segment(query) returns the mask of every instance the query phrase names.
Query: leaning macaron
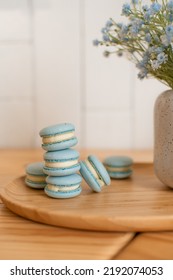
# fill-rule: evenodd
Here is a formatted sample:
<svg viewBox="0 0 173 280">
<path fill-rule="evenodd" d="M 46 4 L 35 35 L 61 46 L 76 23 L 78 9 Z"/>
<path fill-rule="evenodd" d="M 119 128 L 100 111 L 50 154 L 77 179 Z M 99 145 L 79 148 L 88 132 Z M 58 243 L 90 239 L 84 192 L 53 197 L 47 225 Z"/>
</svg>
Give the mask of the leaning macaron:
<svg viewBox="0 0 173 280">
<path fill-rule="evenodd" d="M 120 179 L 124 179 L 130 177 L 132 173 L 132 168 L 133 162 L 132 158 L 125 156 L 110 156 L 112 157 L 107 157 L 103 162 L 103 163 L 109 174 L 111 178 Z"/>
<path fill-rule="evenodd" d="M 72 175 L 60 177 L 54 177 L 48 176 L 46 179 L 47 184 L 44 190 L 46 194 L 50 197 L 55 198 L 70 198 L 78 196 L 81 193 L 82 189 L 80 185 L 82 180 L 81 176 L 77 174 L 74 174 Z"/>
<path fill-rule="evenodd" d="M 39 134 L 42 138 L 42 146 L 44 150 L 48 151 L 52 151 L 61 150 L 75 146 L 78 142 L 78 141 L 75 135 L 75 128 L 73 124 L 67 123 L 61 123 L 63 124 L 59 124 L 47 127 L 42 129 Z"/>
<path fill-rule="evenodd" d="M 75 150 L 71 149 L 64 149 L 66 150 L 54 151 L 45 152 L 44 157 L 45 164 L 43 169 L 44 173 L 50 176 L 63 176 L 70 175 L 75 173 L 80 170 L 80 165 L 78 161 L 79 157 L 79 152 Z"/>
<path fill-rule="evenodd" d="M 28 165 L 27 166 L 25 172 L 26 170 L 26 174 L 25 181 L 26 185 L 32 188 L 39 189 L 43 189 L 45 187 L 46 183 L 46 176 L 44 172 L 43 173 L 43 169 L 44 163 L 42 162 L 35 162 Z"/>
<path fill-rule="evenodd" d="M 106 185 L 110 185 L 110 178 L 108 173 L 103 165 L 96 156 L 92 155 L 90 155 L 85 161 L 81 161 L 80 164 L 81 165 L 80 172 L 82 176 L 93 191 L 97 192 L 101 192 L 102 187 Z"/>
</svg>

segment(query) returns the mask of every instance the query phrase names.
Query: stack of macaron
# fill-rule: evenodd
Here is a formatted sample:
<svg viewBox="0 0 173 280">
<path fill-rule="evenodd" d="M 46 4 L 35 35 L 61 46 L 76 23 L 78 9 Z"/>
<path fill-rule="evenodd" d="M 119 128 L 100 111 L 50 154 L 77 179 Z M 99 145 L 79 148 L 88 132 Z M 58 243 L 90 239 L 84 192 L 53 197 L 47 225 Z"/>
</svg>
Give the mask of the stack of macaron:
<svg viewBox="0 0 173 280">
<path fill-rule="evenodd" d="M 106 169 L 99 159 L 93 155 L 88 156 L 86 160 L 79 162 L 80 153 L 76 150 L 72 149 L 78 142 L 77 138 L 75 135 L 75 128 L 73 124 L 67 123 L 63 123 L 43 128 L 39 133 L 42 138 L 42 148 L 46 151 L 43 156 L 44 162 L 31 163 L 26 168 L 26 174 L 25 183 L 30 187 L 37 189 L 43 189 L 48 196 L 55 198 L 69 198 L 77 196 L 82 192 L 81 184 L 82 176 L 91 189 L 95 192 L 101 192 L 103 186 L 110 184 L 110 177 Z M 78 174 L 79 170 L 81 175 Z"/>
<path fill-rule="evenodd" d="M 80 170 L 79 157 L 79 152 L 70 148 L 74 146 L 78 143 L 77 137 L 75 135 L 75 128 L 73 124 L 67 123 L 63 123 L 44 128 L 40 131 L 40 135 L 42 138 L 42 148 L 46 151 L 44 154 L 44 161 L 45 163 L 43 169 L 44 173 L 47 175 L 46 180 L 46 185 L 44 189 L 46 194 L 51 197 L 56 198 L 64 198 L 75 197 L 81 193 L 81 183 L 82 179 L 80 175 L 76 173 Z"/>
</svg>

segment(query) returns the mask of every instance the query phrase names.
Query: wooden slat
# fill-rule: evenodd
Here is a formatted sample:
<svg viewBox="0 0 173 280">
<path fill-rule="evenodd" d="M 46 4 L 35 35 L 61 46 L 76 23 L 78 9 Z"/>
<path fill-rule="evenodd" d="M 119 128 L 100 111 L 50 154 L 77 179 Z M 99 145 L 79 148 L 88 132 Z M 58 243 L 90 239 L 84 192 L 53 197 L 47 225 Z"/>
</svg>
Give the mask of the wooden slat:
<svg viewBox="0 0 173 280">
<path fill-rule="evenodd" d="M 172 260 L 173 258 L 173 232 L 161 232 L 159 233 L 150 233 L 140 234 L 135 238 L 133 240 L 130 244 L 115 257 L 112 259 L 119 260 L 137 260 L 135 259 L 142 260 Z"/>
<path fill-rule="evenodd" d="M 1 220 L 0 225 L 1 229 L 0 234 L 0 259 L 71 259 L 110 259 L 124 247 L 133 238 L 134 234 L 132 233 L 103 233 L 73 230 L 43 225 L 26 220 L 15 215 L 9 211 L 4 206 L 0 204 L 0 214 Z"/>
</svg>

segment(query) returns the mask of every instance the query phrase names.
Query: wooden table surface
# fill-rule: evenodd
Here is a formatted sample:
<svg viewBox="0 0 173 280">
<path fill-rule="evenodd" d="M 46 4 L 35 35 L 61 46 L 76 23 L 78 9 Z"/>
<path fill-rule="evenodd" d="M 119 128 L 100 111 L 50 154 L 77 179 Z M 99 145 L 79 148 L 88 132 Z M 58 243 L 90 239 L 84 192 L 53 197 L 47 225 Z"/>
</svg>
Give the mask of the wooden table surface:
<svg viewBox="0 0 173 280">
<path fill-rule="evenodd" d="M 9 259 L 49 259 L 88 260 L 92 259 L 103 260 L 107 260 L 111 259 L 116 260 L 136 259 L 140 260 L 147 259 L 168 259 L 173 260 L 173 232 L 148 232 L 144 233 L 128 232 L 100 232 L 69 229 L 46 225 L 34 222 L 20 217 L 8 210 L 0 199 L 0 259 L 8 260 Z M 15 178 L 25 174 L 25 166 L 30 163 L 36 161 L 41 161 L 43 153 L 42 149 L 4 149 L 0 151 L 0 191 L 8 183 Z M 123 154 L 131 156 L 135 162 L 152 162 L 152 151 L 133 151 L 95 150 L 81 150 L 81 159 L 84 158 L 89 154 L 96 154 L 101 160 L 107 156 L 114 154 Z"/>
</svg>

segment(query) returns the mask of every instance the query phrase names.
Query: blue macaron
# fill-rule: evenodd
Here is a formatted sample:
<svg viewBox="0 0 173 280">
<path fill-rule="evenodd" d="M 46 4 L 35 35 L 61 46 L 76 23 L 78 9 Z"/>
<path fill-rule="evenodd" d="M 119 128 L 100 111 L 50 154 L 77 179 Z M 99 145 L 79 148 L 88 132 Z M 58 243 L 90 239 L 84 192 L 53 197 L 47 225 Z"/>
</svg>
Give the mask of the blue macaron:
<svg viewBox="0 0 173 280">
<path fill-rule="evenodd" d="M 60 177 L 54 177 L 48 176 L 46 179 L 47 184 L 44 190 L 46 194 L 50 197 L 55 198 L 70 198 L 78 196 L 81 192 L 82 190 L 81 185 L 80 185 L 82 180 L 81 176 L 77 174 L 74 174 L 72 175 Z"/>
<path fill-rule="evenodd" d="M 103 165 L 96 156 L 92 155 L 90 155 L 85 161 L 81 161 L 80 164 L 81 165 L 80 172 L 82 176 L 93 191 L 97 192 L 101 192 L 103 186 L 108 185 L 110 185 L 110 177 L 107 171 Z"/>
<path fill-rule="evenodd" d="M 42 138 L 42 146 L 44 150 L 49 151 L 53 151 L 66 149 L 75 146 L 78 142 L 78 141 L 75 135 L 75 128 L 73 124 L 67 123 L 63 123 L 61 124 L 53 125 L 42 129 L 39 134 Z"/>
<path fill-rule="evenodd" d="M 45 187 L 46 183 L 46 176 L 44 172 L 43 173 L 43 169 L 44 163 L 42 162 L 33 162 L 35 163 L 28 164 L 25 171 L 26 171 L 26 175 L 25 180 L 26 185 L 32 188 L 39 189 L 43 189 Z"/>
<path fill-rule="evenodd" d="M 79 152 L 75 150 L 71 149 L 64 149 L 66 150 L 54 151 L 50 151 L 45 153 L 44 156 L 45 165 L 43 169 L 45 174 L 49 175 L 50 176 L 63 176 L 70 175 L 75 173 L 80 170 L 80 165 L 78 161 L 79 157 Z"/>
<path fill-rule="evenodd" d="M 119 179 L 123 179 L 127 178 L 132 175 L 133 170 L 132 169 L 133 162 L 132 158 L 125 156 L 112 156 L 104 159 L 103 163 L 109 174 L 111 178 Z"/>
</svg>

